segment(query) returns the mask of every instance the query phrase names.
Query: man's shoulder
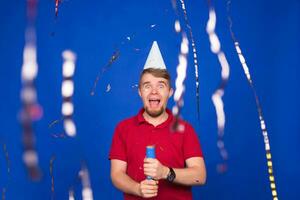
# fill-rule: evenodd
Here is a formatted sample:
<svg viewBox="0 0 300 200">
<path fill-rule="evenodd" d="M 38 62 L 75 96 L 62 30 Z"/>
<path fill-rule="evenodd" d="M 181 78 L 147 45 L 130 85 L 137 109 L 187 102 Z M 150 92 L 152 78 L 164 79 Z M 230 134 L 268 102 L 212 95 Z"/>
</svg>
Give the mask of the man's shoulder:
<svg viewBox="0 0 300 200">
<path fill-rule="evenodd" d="M 191 123 L 182 118 L 177 119 L 179 120 L 179 123 L 183 125 L 192 127 Z M 175 117 L 174 116 L 174 118 L 175 118 Z"/>
<path fill-rule="evenodd" d="M 194 132 L 195 130 L 191 123 L 181 118 L 177 119 L 179 120 L 179 124 L 180 126 L 181 124 L 182 128 L 183 126 L 185 131 L 183 132 Z"/>
</svg>

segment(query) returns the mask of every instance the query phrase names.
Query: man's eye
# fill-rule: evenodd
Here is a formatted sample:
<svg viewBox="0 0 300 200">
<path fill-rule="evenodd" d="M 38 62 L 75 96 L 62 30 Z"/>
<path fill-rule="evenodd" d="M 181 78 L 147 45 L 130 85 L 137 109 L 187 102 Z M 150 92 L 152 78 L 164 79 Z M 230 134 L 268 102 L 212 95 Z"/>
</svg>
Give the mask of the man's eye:
<svg viewBox="0 0 300 200">
<path fill-rule="evenodd" d="M 144 89 L 150 89 L 150 85 L 144 85 Z"/>
<path fill-rule="evenodd" d="M 164 88 L 164 84 L 159 84 L 158 87 L 159 89 L 163 89 Z"/>
</svg>

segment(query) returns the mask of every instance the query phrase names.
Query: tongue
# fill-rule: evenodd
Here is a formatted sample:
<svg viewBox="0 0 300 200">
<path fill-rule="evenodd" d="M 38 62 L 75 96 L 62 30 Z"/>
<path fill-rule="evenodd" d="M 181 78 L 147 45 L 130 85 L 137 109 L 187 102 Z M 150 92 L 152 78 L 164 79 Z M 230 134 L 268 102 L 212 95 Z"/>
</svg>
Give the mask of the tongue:
<svg viewBox="0 0 300 200">
<path fill-rule="evenodd" d="M 153 107 L 157 107 L 159 105 L 159 101 L 157 100 L 150 100 L 149 103 L 150 101 L 150 106 Z"/>
</svg>

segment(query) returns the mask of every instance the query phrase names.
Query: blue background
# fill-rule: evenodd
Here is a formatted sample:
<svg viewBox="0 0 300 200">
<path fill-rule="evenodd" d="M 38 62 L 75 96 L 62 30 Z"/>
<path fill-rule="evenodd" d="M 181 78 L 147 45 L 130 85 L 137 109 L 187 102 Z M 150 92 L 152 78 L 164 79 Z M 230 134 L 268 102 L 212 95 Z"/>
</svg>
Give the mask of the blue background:
<svg viewBox="0 0 300 200">
<path fill-rule="evenodd" d="M 77 178 L 81 160 L 85 160 L 90 172 L 94 199 L 121 199 L 123 194 L 113 187 L 109 177 L 110 163 L 107 159 L 114 127 L 120 120 L 136 114 L 142 105 L 137 93 L 138 76 L 142 69 L 153 40 L 157 40 L 174 82 L 176 75 L 177 58 L 181 37 L 174 32 L 173 24 L 176 17 L 170 1 L 154 0 L 150 1 L 92 0 L 64 0 L 60 5 L 57 19 L 55 21 L 54 0 L 39 0 L 36 22 L 39 72 L 36 82 L 39 102 L 44 110 L 43 118 L 34 124 L 36 139 L 36 146 L 43 175 L 42 180 L 35 182 L 30 180 L 22 161 L 22 132 L 18 117 L 21 106 L 19 94 L 21 86 L 20 74 L 25 40 L 24 35 L 26 27 L 26 1 L 14 0 L 7 1 L 1 0 L 0 15 L 0 85 L 1 89 L 0 120 L 0 143 L 6 145 L 10 161 L 10 174 L 7 173 L 7 163 L 2 146 L 0 152 L 0 188 L 6 187 L 6 199 L 52 199 L 68 199 L 68 187 L 74 187 L 77 199 L 81 199 L 81 185 Z M 216 31 L 222 44 L 222 48 L 228 59 L 231 69 L 231 74 L 224 98 L 226 117 L 225 144 L 229 154 L 228 171 L 224 174 L 219 174 L 216 170 L 216 165 L 221 161 L 216 144 L 217 136 L 216 117 L 210 97 L 220 82 L 220 67 L 216 56 L 210 52 L 209 43 L 205 28 L 208 17 L 208 9 L 206 1 L 186 1 L 187 13 L 192 27 L 198 53 L 200 89 L 200 119 L 197 118 L 195 91 L 195 80 L 193 60 L 190 53 L 182 117 L 191 123 L 197 131 L 204 151 L 208 175 L 206 185 L 192 188 L 195 199 L 272 199 L 268 178 L 263 138 L 260 129 L 254 98 L 236 54 L 229 32 L 226 11 L 226 1 L 216 1 L 217 23 Z M 299 83 L 298 77 L 300 60 L 300 4 L 298 0 L 283 1 L 275 0 L 232 1 L 231 14 L 233 21 L 233 29 L 240 43 L 261 102 L 270 140 L 276 182 L 279 199 L 299 199 L 300 162 Z M 69 48 L 77 54 L 74 101 L 75 107 L 74 119 L 77 125 L 78 135 L 74 138 L 57 138 L 53 135 L 63 133 L 62 121 L 49 128 L 49 123 L 61 118 L 60 112 L 62 99 L 60 95 L 62 63 L 62 51 Z M 96 76 L 108 62 L 117 47 L 120 51 L 120 56 L 100 78 L 94 96 L 89 95 Z M 55 155 L 53 167 L 55 193 L 51 194 L 51 178 L 49 172 L 49 161 Z M 179 9 L 181 24 L 183 25 L 182 11 Z M 106 89 L 110 83 L 111 89 L 108 93 Z M 174 105 L 172 98 L 169 103 L 170 107 Z"/>
</svg>

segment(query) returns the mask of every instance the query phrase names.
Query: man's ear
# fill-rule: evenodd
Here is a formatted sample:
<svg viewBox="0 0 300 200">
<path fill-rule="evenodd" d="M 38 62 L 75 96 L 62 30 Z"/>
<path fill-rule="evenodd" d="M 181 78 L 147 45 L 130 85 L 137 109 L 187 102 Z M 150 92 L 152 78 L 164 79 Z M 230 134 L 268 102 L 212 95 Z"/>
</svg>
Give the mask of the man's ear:
<svg viewBox="0 0 300 200">
<path fill-rule="evenodd" d="M 169 98 L 173 95 L 174 91 L 172 87 L 171 89 L 170 87 Z"/>
<path fill-rule="evenodd" d="M 138 89 L 138 93 L 141 98 L 141 92 L 139 87 Z"/>
</svg>

